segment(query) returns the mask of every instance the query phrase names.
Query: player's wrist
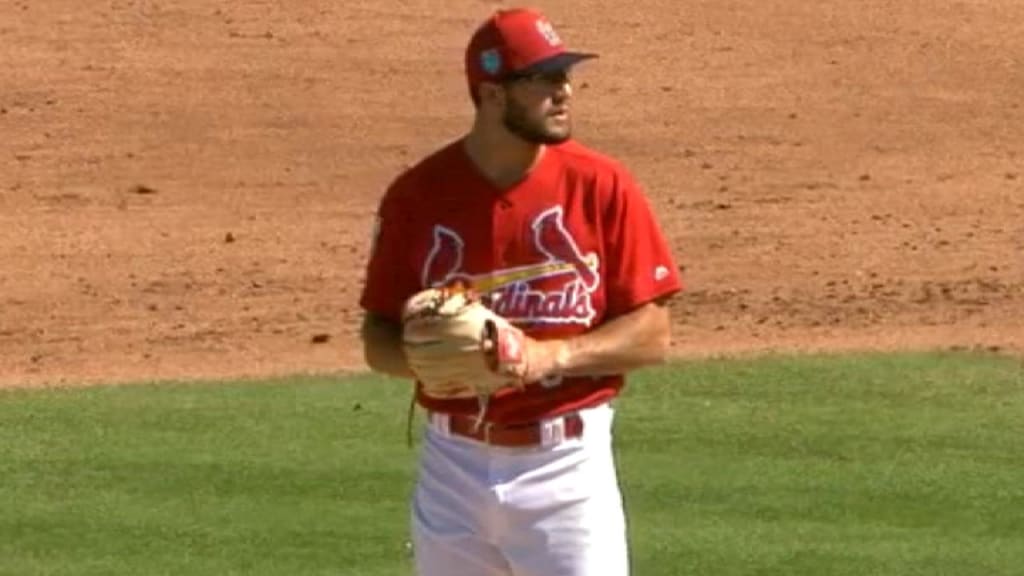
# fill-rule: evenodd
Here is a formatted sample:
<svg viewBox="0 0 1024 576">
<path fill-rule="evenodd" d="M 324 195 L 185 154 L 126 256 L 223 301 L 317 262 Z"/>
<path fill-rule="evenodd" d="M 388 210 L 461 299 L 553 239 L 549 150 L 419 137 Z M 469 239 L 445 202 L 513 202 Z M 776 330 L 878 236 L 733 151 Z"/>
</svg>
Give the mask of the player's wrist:
<svg viewBox="0 0 1024 576">
<path fill-rule="evenodd" d="M 573 352 L 570 340 L 566 339 L 556 339 L 547 342 L 550 347 L 550 367 L 546 376 L 554 376 L 561 375 L 571 369 L 572 365 Z"/>
</svg>

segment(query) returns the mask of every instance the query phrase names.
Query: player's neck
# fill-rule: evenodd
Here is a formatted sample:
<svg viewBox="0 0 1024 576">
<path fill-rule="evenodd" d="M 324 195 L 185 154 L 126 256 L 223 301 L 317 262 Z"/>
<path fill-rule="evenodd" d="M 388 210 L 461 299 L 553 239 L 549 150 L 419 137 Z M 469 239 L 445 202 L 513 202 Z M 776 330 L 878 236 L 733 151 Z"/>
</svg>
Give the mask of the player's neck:
<svg viewBox="0 0 1024 576">
<path fill-rule="evenodd" d="M 526 141 L 506 131 L 487 130 L 475 125 L 463 141 L 466 152 L 481 174 L 499 188 L 507 188 L 522 180 L 537 163 L 544 153 L 544 146 Z"/>
</svg>

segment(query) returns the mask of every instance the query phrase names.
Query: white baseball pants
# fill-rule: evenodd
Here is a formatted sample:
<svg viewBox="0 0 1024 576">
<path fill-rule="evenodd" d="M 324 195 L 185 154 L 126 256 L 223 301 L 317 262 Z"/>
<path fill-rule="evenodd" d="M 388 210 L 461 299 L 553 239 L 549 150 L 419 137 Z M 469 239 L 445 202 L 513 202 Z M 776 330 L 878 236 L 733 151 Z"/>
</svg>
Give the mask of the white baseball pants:
<svg viewBox="0 0 1024 576">
<path fill-rule="evenodd" d="M 613 408 L 607 404 L 580 412 L 585 427 L 581 438 L 561 439 L 554 433 L 548 445 L 529 448 L 510 448 L 491 446 L 445 432 L 444 416 L 434 418 L 428 425 L 420 455 L 419 475 L 412 502 L 413 549 L 417 576 L 629 576 L 626 525 L 612 450 Z"/>
</svg>

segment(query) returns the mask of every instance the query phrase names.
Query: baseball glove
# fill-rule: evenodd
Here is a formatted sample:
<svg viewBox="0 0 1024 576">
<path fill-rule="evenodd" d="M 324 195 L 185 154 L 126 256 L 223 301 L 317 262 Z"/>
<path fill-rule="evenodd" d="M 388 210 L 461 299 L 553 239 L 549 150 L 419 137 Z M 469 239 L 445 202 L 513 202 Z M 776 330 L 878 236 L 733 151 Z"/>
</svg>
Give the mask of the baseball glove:
<svg viewBox="0 0 1024 576">
<path fill-rule="evenodd" d="M 440 398 L 483 398 L 505 387 L 522 387 L 523 383 L 517 375 L 525 373 L 524 334 L 485 306 L 477 293 L 464 283 L 426 289 L 412 296 L 405 304 L 402 315 L 402 331 L 403 349 L 409 366 L 421 384 L 425 395 Z"/>
</svg>

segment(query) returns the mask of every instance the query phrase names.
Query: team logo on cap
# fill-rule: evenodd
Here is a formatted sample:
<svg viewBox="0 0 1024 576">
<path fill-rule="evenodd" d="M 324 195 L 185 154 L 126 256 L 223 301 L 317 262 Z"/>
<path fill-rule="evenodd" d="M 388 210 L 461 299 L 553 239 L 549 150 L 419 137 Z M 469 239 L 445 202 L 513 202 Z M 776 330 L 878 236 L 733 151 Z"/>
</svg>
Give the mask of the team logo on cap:
<svg viewBox="0 0 1024 576">
<path fill-rule="evenodd" d="M 547 41 L 552 46 L 558 46 L 562 44 L 562 41 L 551 23 L 545 20 L 537 20 L 535 24 L 538 31 Z"/>
<path fill-rule="evenodd" d="M 481 65 L 484 71 L 491 75 L 495 75 L 501 70 L 502 64 L 501 56 L 497 49 L 490 49 L 481 53 L 480 57 Z"/>
</svg>

